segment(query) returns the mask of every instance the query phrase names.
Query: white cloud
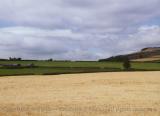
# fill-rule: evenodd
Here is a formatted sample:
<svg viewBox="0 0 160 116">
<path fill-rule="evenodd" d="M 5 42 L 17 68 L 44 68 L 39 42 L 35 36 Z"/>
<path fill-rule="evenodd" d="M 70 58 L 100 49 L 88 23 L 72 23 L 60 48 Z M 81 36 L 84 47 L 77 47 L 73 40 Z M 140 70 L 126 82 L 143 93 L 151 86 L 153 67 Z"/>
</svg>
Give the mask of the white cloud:
<svg viewBox="0 0 160 116">
<path fill-rule="evenodd" d="M 118 45 L 120 48 L 124 49 L 125 52 L 129 52 L 129 50 L 137 51 L 138 50 L 145 47 L 153 47 L 160 46 L 160 26 L 154 25 L 150 26 L 142 26 L 137 29 L 137 30 L 138 31 L 133 34 L 128 35 L 128 37 L 120 42 Z"/>
<path fill-rule="evenodd" d="M 8 33 L 12 35 L 16 35 L 20 36 L 21 35 L 25 37 L 26 36 L 33 36 L 31 37 L 36 36 L 34 37 L 38 39 L 38 37 L 47 37 L 45 36 L 52 37 L 66 37 L 75 39 L 82 38 L 82 35 L 79 33 L 75 33 L 71 31 L 73 30 L 65 29 L 56 29 L 54 30 L 42 29 L 30 27 L 6 27 L 8 28 L 4 28 L 0 29 L 1 33 L 3 33 L 5 35 Z"/>
</svg>

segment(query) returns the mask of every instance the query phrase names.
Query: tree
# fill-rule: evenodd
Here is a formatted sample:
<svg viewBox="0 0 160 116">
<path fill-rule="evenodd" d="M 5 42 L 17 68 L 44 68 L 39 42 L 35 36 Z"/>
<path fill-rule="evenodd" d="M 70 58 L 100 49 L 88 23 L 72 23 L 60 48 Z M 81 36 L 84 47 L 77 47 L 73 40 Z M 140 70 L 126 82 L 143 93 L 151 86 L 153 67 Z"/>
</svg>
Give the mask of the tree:
<svg viewBox="0 0 160 116">
<path fill-rule="evenodd" d="M 125 58 L 124 59 L 123 66 L 125 70 L 127 70 L 131 69 L 131 65 L 130 61 L 128 57 L 127 57 Z"/>
<path fill-rule="evenodd" d="M 23 58 L 18 58 L 12 57 L 14 58 L 10 57 L 9 56 L 9 60 L 12 61 L 21 61 L 22 59 Z"/>
<path fill-rule="evenodd" d="M 46 61 L 53 61 L 53 59 L 51 58 Z"/>
</svg>

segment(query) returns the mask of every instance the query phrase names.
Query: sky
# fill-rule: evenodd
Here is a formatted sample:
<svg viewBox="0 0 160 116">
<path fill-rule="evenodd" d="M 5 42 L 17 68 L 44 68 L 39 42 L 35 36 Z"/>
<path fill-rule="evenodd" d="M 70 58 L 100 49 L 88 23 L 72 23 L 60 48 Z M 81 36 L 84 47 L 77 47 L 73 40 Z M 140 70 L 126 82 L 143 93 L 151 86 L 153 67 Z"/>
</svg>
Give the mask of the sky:
<svg viewBox="0 0 160 116">
<path fill-rule="evenodd" d="M 0 58 L 18 57 L 22 57 L 24 59 L 47 59 L 52 58 L 56 60 L 97 60 L 99 59 L 117 55 L 131 53 L 146 47 L 160 47 L 160 0 L 0 0 Z"/>
</svg>

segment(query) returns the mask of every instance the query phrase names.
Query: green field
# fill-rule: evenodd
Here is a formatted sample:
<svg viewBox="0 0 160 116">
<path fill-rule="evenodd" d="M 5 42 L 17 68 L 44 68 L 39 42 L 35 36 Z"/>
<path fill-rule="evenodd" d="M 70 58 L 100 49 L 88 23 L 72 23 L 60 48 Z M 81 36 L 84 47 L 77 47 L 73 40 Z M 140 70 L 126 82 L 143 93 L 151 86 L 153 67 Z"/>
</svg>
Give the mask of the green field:
<svg viewBox="0 0 160 116">
<path fill-rule="evenodd" d="M 33 63 L 36 66 L 32 68 L 27 68 L 23 67 L 19 68 L 10 68 L 1 66 L 0 69 L 0 76 L 13 75 L 40 75 L 57 74 L 76 73 L 80 73 L 97 72 L 104 72 L 119 71 L 123 71 L 123 63 L 119 62 L 95 62 L 97 61 L 91 62 L 92 61 L 84 62 L 73 62 L 65 61 L 67 62 L 59 61 L 0 61 L 0 64 L 4 65 L 5 64 L 20 64 L 23 66 Z M 151 70 L 153 71 L 160 70 L 160 63 L 154 63 L 148 62 L 138 63 L 134 62 L 133 64 L 132 62 L 132 67 L 133 71 L 142 71 L 140 70 L 147 71 Z"/>
</svg>

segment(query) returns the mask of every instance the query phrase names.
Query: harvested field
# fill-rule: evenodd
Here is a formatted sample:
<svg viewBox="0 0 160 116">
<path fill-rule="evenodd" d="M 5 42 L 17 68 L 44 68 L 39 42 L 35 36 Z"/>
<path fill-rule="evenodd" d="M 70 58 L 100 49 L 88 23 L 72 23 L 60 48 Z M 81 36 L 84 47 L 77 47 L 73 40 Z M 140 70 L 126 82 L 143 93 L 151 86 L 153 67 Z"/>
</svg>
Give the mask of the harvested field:
<svg viewBox="0 0 160 116">
<path fill-rule="evenodd" d="M 160 55 L 158 55 L 148 58 L 144 58 L 132 60 L 133 61 L 141 62 L 152 61 L 159 61 L 160 59 Z"/>
<path fill-rule="evenodd" d="M 160 72 L 156 72 L 128 72 L 106 73 L 99 73 L 77 74 L 56 75 L 52 76 L 30 76 L 4 77 L 0 77 L 0 116 L 120 116 L 160 116 Z"/>
</svg>

